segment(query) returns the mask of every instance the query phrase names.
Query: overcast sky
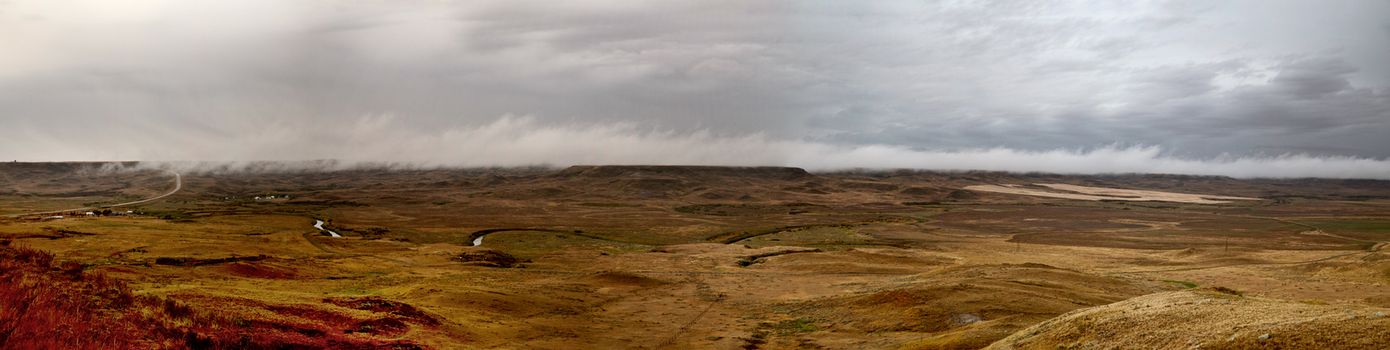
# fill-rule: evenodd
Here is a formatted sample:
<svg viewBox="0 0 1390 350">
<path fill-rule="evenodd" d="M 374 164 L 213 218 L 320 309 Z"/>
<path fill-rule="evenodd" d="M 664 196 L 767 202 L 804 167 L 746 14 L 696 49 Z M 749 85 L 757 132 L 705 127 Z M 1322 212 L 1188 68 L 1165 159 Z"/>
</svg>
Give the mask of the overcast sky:
<svg viewBox="0 0 1390 350">
<path fill-rule="evenodd" d="M 869 167 L 1086 172 L 1142 171 L 1255 175 L 1390 178 L 1390 1 L 1204 1 L 678 2 L 212 0 L 0 0 L 0 158 L 26 160 L 304 160 L 395 161 L 460 166 L 601 163 L 788 165 L 818 168 Z M 1069 162 L 1048 161 L 1047 154 L 1076 158 Z"/>
</svg>

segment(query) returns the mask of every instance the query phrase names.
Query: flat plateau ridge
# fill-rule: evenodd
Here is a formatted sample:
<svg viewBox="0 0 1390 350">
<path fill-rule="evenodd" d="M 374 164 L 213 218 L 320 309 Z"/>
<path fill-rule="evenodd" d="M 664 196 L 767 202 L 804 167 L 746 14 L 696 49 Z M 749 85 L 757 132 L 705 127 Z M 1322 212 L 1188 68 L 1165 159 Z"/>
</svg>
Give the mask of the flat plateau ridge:
<svg viewBox="0 0 1390 350">
<path fill-rule="evenodd" d="M 1273 179 L 1250 180 L 1180 175 L 1074 175 L 907 171 L 814 173 L 787 167 L 591 166 L 544 168 L 306 171 L 283 164 L 260 164 L 252 170 L 182 171 L 178 192 L 168 171 L 139 170 L 138 164 L 0 163 L 0 267 L 0 279 L 25 282 L 0 284 L 0 331 L 9 346 L 24 348 L 489 348 L 914 349 L 1169 348 L 1379 348 L 1390 320 L 1390 182 L 1365 180 Z M 94 215 L 31 215 L 65 208 L 94 208 Z M 79 325 L 70 332 L 49 332 L 56 324 Z M 107 212 L 100 209 L 130 201 L 138 204 Z"/>
</svg>

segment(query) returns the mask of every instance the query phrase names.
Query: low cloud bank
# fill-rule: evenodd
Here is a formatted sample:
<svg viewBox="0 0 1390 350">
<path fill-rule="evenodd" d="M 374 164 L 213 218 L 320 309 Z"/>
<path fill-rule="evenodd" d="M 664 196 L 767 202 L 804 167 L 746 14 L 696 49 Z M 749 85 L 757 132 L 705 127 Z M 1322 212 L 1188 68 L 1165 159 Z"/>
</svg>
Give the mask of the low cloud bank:
<svg viewBox="0 0 1390 350">
<path fill-rule="evenodd" d="M 1274 156 L 1223 157 L 1212 159 L 1190 159 L 1167 155 L 1158 146 L 1110 146 L 1092 150 L 1065 150 L 1031 151 L 998 148 L 951 151 L 920 151 L 888 146 L 866 146 L 838 150 L 804 161 L 807 167 L 815 169 L 832 169 L 849 167 L 870 168 L 903 168 L 949 170 L 984 170 L 1018 172 L 1041 172 L 1071 174 L 1145 173 L 1229 176 L 1239 178 L 1345 178 L 1390 179 L 1390 161 L 1383 159 L 1317 156 L 1290 154 Z"/>
<path fill-rule="evenodd" d="M 648 129 L 629 124 L 583 125 L 543 125 L 528 117 L 506 117 L 485 125 L 432 131 L 407 129 L 389 117 L 373 117 L 339 128 L 321 128 L 306 137 L 231 139 L 193 145 L 162 147 L 137 167 L 179 170 L 187 172 L 278 172 L 346 170 L 363 168 L 408 169 L 539 166 L 559 167 L 583 164 L 714 165 L 743 166 L 795 166 L 814 171 L 876 169 L 977 170 L 1075 174 L 1150 173 L 1230 176 L 1241 178 L 1349 178 L 1390 179 L 1390 160 L 1380 159 L 1290 154 L 1271 156 L 1231 156 L 1201 159 L 1173 156 L 1156 146 L 1108 146 L 1092 149 L 1032 151 L 1001 148 L 946 150 L 924 150 L 888 145 L 852 145 L 770 138 L 764 135 L 719 135 L 705 131 L 687 132 Z M 200 161 L 148 161 L 154 159 L 205 159 Z M 303 159 L 334 159 L 307 162 Z"/>
</svg>

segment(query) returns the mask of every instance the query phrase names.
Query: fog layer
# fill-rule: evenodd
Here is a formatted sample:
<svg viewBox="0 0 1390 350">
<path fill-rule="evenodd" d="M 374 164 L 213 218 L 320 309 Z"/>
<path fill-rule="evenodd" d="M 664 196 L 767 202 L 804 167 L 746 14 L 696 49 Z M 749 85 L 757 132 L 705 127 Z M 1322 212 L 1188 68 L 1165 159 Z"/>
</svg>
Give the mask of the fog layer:
<svg viewBox="0 0 1390 350">
<path fill-rule="evenodd" d="M 226 140 L 196 144 L 203 147 L 174 148 L 139 154 L 139 159 L 156 160 L 140 166 L 185 171 L 313 171 L 376 168 L 410 169 L 431 168 L 597 165 L 601 164 L 662 165 L 795 166 L 815 171 L 879 169 L 978 170 L 1080 174 L 1131 173 L 1156 173 L 1230 176 L 1244 178 L 1278 178 L 1301 177 L 1390 179 L 1390 160 L 1359 157 L 1291 154 L 1194 158 L 1170 155 L 1157 145 L 1112 145 L 1089 149 L 1019 150 L 1004 148 L 972 148 L 953 150 L 921 150 L 891 145 L 850 145 L 780 139 L 760 134 L 724 135 L 708 131 L 685 133 L 627 124 L 575 125 L 543 125 L 529 117 L 505 117 L 485 125 L 437 130 L 416 130 L 400 126 L 394 117 L 367 117 L 347 125 L 326 125 L 228 136 Z M 248 157 L 276 153 L 275 149 L 294 149 L 283 158 L 258 158 L 264 162 L 245 162 Z M 217 149 L 214 145 L 250 145 Z M 118 159 L 119 151 L 113 151 L 108 158 Z M 223 156 L 207 159 L 208 153 Z"/>
</svg>

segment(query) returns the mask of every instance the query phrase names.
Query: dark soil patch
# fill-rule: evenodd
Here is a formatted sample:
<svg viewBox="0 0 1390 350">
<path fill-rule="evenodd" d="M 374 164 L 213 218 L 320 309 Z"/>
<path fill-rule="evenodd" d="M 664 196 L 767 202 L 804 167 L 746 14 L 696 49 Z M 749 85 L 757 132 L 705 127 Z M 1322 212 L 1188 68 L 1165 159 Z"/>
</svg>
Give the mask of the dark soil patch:
<svg viewBox="0 0 1390 350">
<path fill-rule="evenodd" d="M 751 238 L 776 233 L 802 230 L 820 227 L 827 227 L 850 228 L 864 225 L 864 223 L 844 223 L 840 224 L 819 224 L 793 225 L 769 228 L 757 228 L 726 232 L 705 238 L 708 241 L 715 241 L 727 244 L 731 244 Z"/>
<path fill-rule="evenodd" d="M 951 192 L 947 196 L 948 198 L 958 200 L 969 200 L 978 199 L 979 195 L 977 193 L 967 190 L 956 190 Z"/>
<path fill-rule="evenodd" d="M 594 281 L 604 285 L 628 285 L 633 286 L 646 287 L 669 284 L 669 282 L 647 277 L 624 272 L 603 272 L 591 276 Z"/>
<path fill-rule="evenodd" d="M 92 236 L 96 234 L 91 233 L 69 230 L 64 229 L 44 228 L 45 233 L 8 233 L 0 232 L 0 236 L 9 239 L 35 238 L 58 239 L 79 236 Z"/>
<path fill-rule="evenodd" d="M 691 214 L 718 216 L 736 216 L 782 214 L 800 214 L 823 208 L 823 206 L 809 203 L 788 203 L 786 204 L 701 204 L 681 206 L 673 208 L 676 212 Z"/>
<path fill-rule="evenodd" d="M 235 256 L 224 258 L 203 259 L 188 257 L 160 257 L 155 260 L 155 264 L 161 265 L 178 266 L 198 266 L 213 265 L 233 262 L 248 261 L 259 261 L 269 258 L 265 255 L 258 255 L 256 256 L 244 256 L 246 257 Z"/>
<path fill-rule="evenodd" d="M 296 271 L 290 268 L 270 266 L 259 262 L 236 262 L 226 265 L 227 270 L 234 275 L 245 277 L 267 279 L 293 279 L 297 277 Z"/>
<path fill-rule="evenodd" d="M 737 262 L 738 266 L 745 267 L 750 266 L 754 264 L 764 262 L 764 258 L 799 253 L 809 253 L 822 252 L 822 250 L 817 248 L 809 248 L 805 249 L 791 249 L 758 254 L 741 257 Z"/>
<path fill-rule="evenodd" d="M 944 191 L 943 189 L 927 187 L 910 187 L 898 192 L 905 195 L 920 196 L 936 196 L 941 195 Z"/>
<path fill-rule="evenodd" d="M 504 252 L 488 249 L 477 249 L 463 252 L 453 258 L 453 260 L 465 263 L 469 265 L 492 267 L 507 268 L 514 267 L 522 263 L 529 262 L 529 260 L 520 259 Z"/>
</svg>

